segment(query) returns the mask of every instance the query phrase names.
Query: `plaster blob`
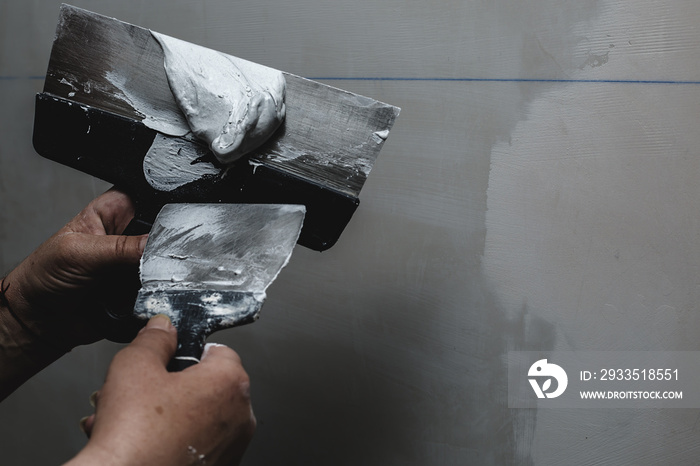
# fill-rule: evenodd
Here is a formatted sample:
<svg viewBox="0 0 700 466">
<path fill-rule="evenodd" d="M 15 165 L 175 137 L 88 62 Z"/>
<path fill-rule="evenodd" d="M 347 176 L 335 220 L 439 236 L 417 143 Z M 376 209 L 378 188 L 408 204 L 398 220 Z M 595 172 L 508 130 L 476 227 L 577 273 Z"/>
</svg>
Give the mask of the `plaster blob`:
<svg viewBox="0 0 700 466">
<path fill-rule="evenodd" d="M 286 113 L 285 100 L 286 83 L 282 72 L 161 34 L 152 32 L 164 51 L 164 64 L 169 85 L 176 101 L 195 136 L 205 141 L 220 162 L 230 164 L 263 144 L 277 129 L 283 121 Z"/>
</svg>

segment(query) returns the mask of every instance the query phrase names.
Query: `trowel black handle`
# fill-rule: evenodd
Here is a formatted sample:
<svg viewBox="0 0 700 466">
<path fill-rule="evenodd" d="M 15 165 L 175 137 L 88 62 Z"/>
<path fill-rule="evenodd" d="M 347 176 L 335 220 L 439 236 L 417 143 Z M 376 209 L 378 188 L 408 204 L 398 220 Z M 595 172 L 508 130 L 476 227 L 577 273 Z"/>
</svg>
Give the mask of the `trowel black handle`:
<svg viewBox="0 0 700 466">
<path fill-rule="evenodd" d="M 128 236 L 137 236 L 149 233 L 151 229 L 152 225 L 152 220 L 151 223 L 143 219 L 143 217 L 136 215 L 132 220 L 125 229 L 122 234 Z"/>
<path fill-rule="evenodd" d="M 103 337 L 110 341 L 121 343 L 131 342 L 146 322 L 134 315 L 133 308 L 135 298 L 140 287 L 140 283 L 138 267 L 132 266 L 117 266 L 101 273 L 96 284 L 90 291 L 89 298 L 94 304 L 84 315 L 84 319 L 96 327 Z"/>
</svg>

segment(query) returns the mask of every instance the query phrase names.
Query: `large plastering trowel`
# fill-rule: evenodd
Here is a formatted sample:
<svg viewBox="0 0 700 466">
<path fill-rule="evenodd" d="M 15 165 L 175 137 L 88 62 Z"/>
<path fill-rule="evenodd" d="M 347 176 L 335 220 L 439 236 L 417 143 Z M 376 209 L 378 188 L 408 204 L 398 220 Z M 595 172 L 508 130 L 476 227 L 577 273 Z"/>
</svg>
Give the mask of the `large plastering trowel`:
<svg viewBox="0 0 700 466">
<path fill-rule="evenodd" d="M 142 258 L 140 271 L 142 287 L 136 300 L 135 313 L 138 317 L 146 319 L 158 314 L 168 315 L 178 330 L 178 348 L 170 370 L 179 370 L 195 363 L 200 359 L 206 337 L 215 331 L 256 321 L 266 295 L 265 291 L 289 260 L 301 230 L 306 208 L 300 205 L 190 204 L 167 204 L 156 218 Z"/>
<path fill-rule="evenodd" d="M 299 243 L 317 251 L 327 249 L 335 243 L 359 204 L 359 193 L 399 112 L 397 107 L 286 73 L 286 117 L 283 124 L 264 145 L 232 166 L 222 167 L 205 145 L 191 137 L 174 137 L 155 130 L 145 124 L 155 119 L 184 119 L 167 81 L 163 49 L 150 30 L 63 4 L 51 54 L 43 93 L 37 95 L 33 144 L 39 154 L 110 182 L 127 191 L 136 202 L 139 233 L 147 231 L 163 204 L 176 202 L 275 203 L 306 205 L 307 213 Z M 144 159 L 156 149 L 175 152 L 186 161 L 169 169 L 202 171 L 186 184 L 154 184 L 144 177 Z"/>
</svg>

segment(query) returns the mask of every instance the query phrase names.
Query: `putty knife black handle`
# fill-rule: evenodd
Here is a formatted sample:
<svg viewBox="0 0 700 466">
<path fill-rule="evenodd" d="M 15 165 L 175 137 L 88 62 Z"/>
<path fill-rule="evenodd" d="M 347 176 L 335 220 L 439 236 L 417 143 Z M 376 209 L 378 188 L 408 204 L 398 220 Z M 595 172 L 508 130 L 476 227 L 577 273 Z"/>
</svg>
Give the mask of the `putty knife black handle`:
<svg viewBox="0 0 700 466">
<path fill-rule="evenodd" d="M 202 356 L 206 338 L 206 334 L 198 334 L 196 329 L 181 327 L 178 331 L 178 345 L 175 356 L 170 362 L 168 366 L 168 371 L 173 372 L 181 371 L 191 366 L 196 364 L 200 361 Z"/>
<path fill-rule="evenodd" d="M 176 325 L 177 327 L 178 338 L 177 349 L 174 357 L 168 365 L 168 371 L 173 372 L 180 371 L 198 363 L 201 359 L 206 339 L 211 331 L 208 327 L 207 313 L 206 310 L 200 307 L 189 307 L 180 311 L 180 318 Z"/>
<path fill-rule="evenodd" d="M 174 289 L 164 290 L 157 288 L 153 289 L 141 289 L 136 299 L 135 312 L 142 319 L 148 319 L 157 313 L 164 313 L 169 316 L 178 333 L 178 342 L 175 356 L 168 366 L 168 370 L 172 372 L 179 371 L 198 363 L 201 359 L 207 337 L 216 331 L 254 322 L 258 317 L 262 301 L 252 293 L 246 293 L 230 291 L 217 291 L 193 289 Z M 217 304 L 236 311 L 227 314 L 216 311 L 213 301 Z M 150 303 L 157 302 L 159 307 L 153 307 Z"/>
</svg>

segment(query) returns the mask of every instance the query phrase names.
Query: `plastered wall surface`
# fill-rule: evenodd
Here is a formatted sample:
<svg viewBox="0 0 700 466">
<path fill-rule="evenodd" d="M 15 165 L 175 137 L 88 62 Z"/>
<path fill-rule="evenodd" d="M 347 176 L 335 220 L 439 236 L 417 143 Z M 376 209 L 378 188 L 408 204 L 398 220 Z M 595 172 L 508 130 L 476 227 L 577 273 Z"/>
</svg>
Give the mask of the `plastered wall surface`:
<svg viewBox="0 0 700 466">
<path fill-rule="evenodd" d="M 700 410 L 691 409 L 509 410 L 505 358 L 510 350 L 700 350 L 699 268 L 700 142 L 700 5 L 689 0 L 616 2 L 610 0 L 366 1 L 335 3 L 317 1 L 76 1 L 75 5 L 402 107 L 402 111 L 361 195 L 361 206 L 338 244 L 323 254 L 297 247 L 290 263 L 271 288 L 259 322 L 212 337 L 238 350 L 251 377 L 258 430 L 243 464 L 414 465 L 623 465 L 698 464 Z M 42 88 L 60 1 L 3 0 L 0 7 L 0 267 L 5 273 L 109 185 L 39 157 L 31 147 L 34 94 Z M 77 420 L 91 412 L 87 396 L 101 385 L 108 363 L 120 346 L 105 342 L 77 349 L 27 383 L 0 406 L 0 463 L 11 465 L 59 464 L 85 445 Z"/>
</svg>

